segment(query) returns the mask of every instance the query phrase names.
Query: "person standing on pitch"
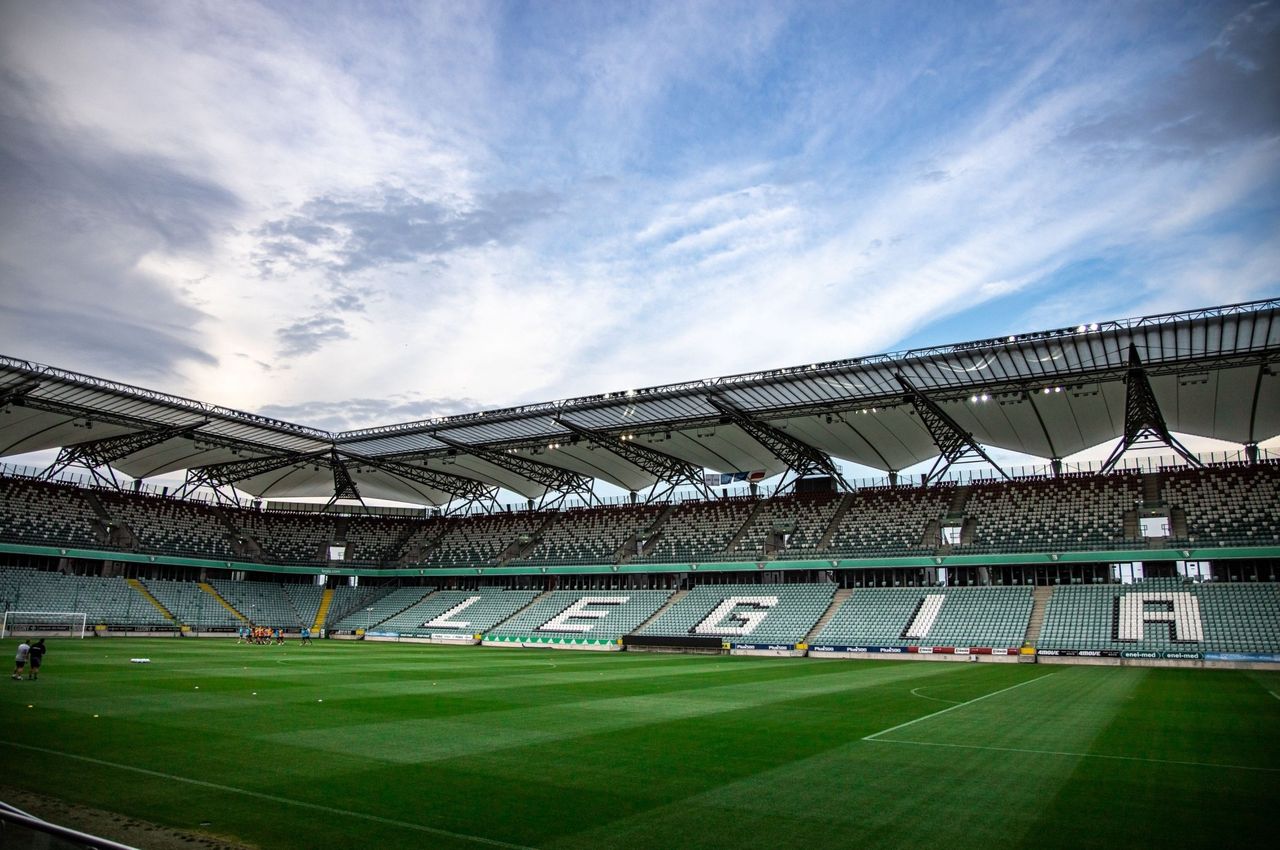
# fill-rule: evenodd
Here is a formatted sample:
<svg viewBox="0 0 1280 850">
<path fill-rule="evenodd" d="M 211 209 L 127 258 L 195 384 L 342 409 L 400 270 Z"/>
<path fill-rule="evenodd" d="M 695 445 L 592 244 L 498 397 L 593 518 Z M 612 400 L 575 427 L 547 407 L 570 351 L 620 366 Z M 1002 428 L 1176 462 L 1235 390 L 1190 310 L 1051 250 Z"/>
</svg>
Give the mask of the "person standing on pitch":
<svg viewBox="0 0 1280 850">
<path fill-rule="evenodd" d="M 311 631 L 309 627 L 304 625 L 301 629 L 301 645 L 312 645 L 311 636 Z"/>
<path fill-rule="evenodd" d="M 45 643 L 45 639 L 40 639 L 29 647 L 29 655 L 30 671 L 28 676 L 29 680 L 37 680 L 43 657 L 46 651 Z"/>
<path fill-rule="evenodd" d="M 30 651 L 30 646 L 24 639 L 19 645 L 15 657 L 15 668 L 11 678 L 15 680 L 21 680 L 23 671 L 28 660 Z"/>
</svg>

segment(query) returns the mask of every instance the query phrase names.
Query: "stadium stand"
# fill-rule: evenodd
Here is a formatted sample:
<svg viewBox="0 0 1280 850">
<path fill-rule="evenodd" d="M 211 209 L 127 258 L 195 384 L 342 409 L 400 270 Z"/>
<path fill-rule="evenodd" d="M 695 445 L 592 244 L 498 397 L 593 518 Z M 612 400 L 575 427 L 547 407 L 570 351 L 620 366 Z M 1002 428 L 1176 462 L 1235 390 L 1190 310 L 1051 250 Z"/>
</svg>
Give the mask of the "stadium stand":
<svg viewBox="0 0 1280 850">
<path fill-rule="evenodd" d="M 107 543 L 106 529 L 83 496 L 84 490 L 68 485 L 47 483 L 16 477 L 0 476 L 0 534 L 6 540 L 23 543 L 49 544 L 63 546 L 99 546 Z"/>
<path fill-rule="evenodd" d="M 383 564 L 395 562 L 400 556 L 401 548 L 410 535 L 417 530 L 415 522 L 410 519 L 366 517 L 352 520 L 346 524 L 344 540 L 346 547 L 345 560 L 357 564 Z"/>
<path fill-rule="evenodd" d="M 241 532 L 257 542 L 267 560 L 283 563 L 324 563 L 327 559 L 327 549 L 336 539 L 333 517 L 325 515 L 295 514 L 284 512 L 241 510 L 234 513 L 234 520 Z"/>
<path fill-rule="evenodd" d="M 332 589 L 332 597 L 323 626 L 336 629 L 336 624 L 346 617 L 364 611 L 392 592 L 395 588 L 363 585 L 355 586 L 343 585 Z"/>
<path fill-rule="evenodd" d="M 1026 636 L 1044 653 L 1280 654 L 1280 604 L 1274 559 L 1236 553 L 1235 559 L 1196 565 L 1203 582 L 1148 578 L 1135 584 L 1113 584 L 1115 566 L 1105 562 L 1058 566 L 999 560 L 1003 553 L 1116 550 L 1166 551 L 1146 566 L 1147 577 L 1179 570 L 1169 549 L 1280 544 L 1276 463 L 1181 467 L 932 486 L 867 487 L 847 494 L 830 493 L 450 517 L 325 514 L 251 509 L 0 476 L 0 542 L 103 550 L 102 558 L 12 555 L 0 568 L 0 604 L 7 610 L 84 611 L 91 624 L 126 630 L 234 630 L 242 621 L 195 581 L 197 567 L 161 566 L 166 555 L 306 564 L 325 571 L 329 545 L 345 545 L 352 564 L 414 566 L 414 574 L 447 567 L 525 566 L 532 586 L 542 586 L 541 571 L 571 564 L 713 563 L 717 561 L 815 560 L 806 583 L 698 585 L 702 573 L 640 575 L 639 587 L 693 587 L 654 618 L 671 591 L 617 590 L 616 575 L 593 576 L 571 591 L 432 591 L 432 587 L 333 586 L 323 625 L 338 632 L 364 629 L 420 636 L 432 633 L 573 636 L 583 632 L 540 628 L 583 598 L 626 595 L 631 601 L 603 618 L 566 619 L 566 625 L 592 625 L 592 638 L 686 636 L 765 644 L 800 643 L 830 606 L 834 578 L 853 590 L 810 641 L 815 645 L 1014 647 Z M 210 586 L 247 619 L 292 630 L 316 624 L 325 590 L 317 584 L 242 580 L 231 564 L 209 564 Z M 923 555 L 929 558 L 913 567 L 821 564 L 832 556 L 872 559 Z M 992 561 L 950 568 L 944 588 L 933 556 L 992 554 Z M 1169 539 L 1144 539 L 1138 517 L 1167 517 Z M 1028 631 L 1032 584 L 1045 593 L 1043 628 Z M 933 617 L 927 631 L 905 634 L 922 612 Z M 734 595 L 755 599 L 720 611 L 719 605 Z M 124 563 L 122 553 L 155 554 L 147 560 Z M 943 537 L 943 526 L 960 526 L 960 536 Z"/>
<path fill-rule="evenodd" d="M 179 555 L 194 552 L 203 553 L 206 557 L 229 558 L 234 555 L 230 542 L 231 530 L 209 507 L 199 502 L 149 497 L 145 498 L 101 491 L 98 496 L 107 512 L 117 522 L 126 526 L 132 533 L 134 540 L 131 548 L 140 551 Z"/>
<path fill-rule="evenodd" d="M 212 595 L 204 591 L 197 582 L 156 579 L 149 579 L 143 582 L 147 590 L 182 624 L 198 630 L 233 629 L 241 626 L 241 621 Z"/>
<path fill-rule="evenodd" d="M 641 635 L 680 637 L 694 635 L 772 644 L 794 644 L 802 641 L 830 605 L 836 589 L 833 583 L 815 584 L 701 585 L 694 588 L 641 630 Z"/>
<path fill-rule="evenodd" d="M 400 613 L 377 624 L 376 630 L 412 636 L 428 636 L 434 633 L 472 634 L 480 633 L 492 628 L 525 606 L 537 596 L 536 591 L 507 591 L 497 588 L 483 588 L 473 591 L 441 591 L 425 598 Z"/>
<path fill-rule="evenodd" d="M 653 525 L 662 510 L 659 506 L 638 506 L 632 507 L 582 509 L 563 512 L 557 515 L 554 522 L 539 534 L 534 546 L 519 560 L 533 564 L 582 564 L 615 562 L 620 551 L 627 547 L 634 553 L 641 535 Z"/>
<path fill-rule="evenodd" d="M 1030 551 L 1108 547 L 1125 542 L 1124 515 L 1141 500 L 1142 492 L 1137 476 L 1126 474 L 1117 475 L 988 483 L 973 487 L 965 507 L 965 516 L 974 520 L 973 544 L 980 547 L 1010 551 Z"/>
<path fill-rule="evenodd" d="M 323 588 L 313 584 L 289 583 L 281 585 L 282 592 L 298 615 L 300 626 L 310 626 L 315 622 L 323 593 Z"/>
<path fill-rule="evenodd" d="M 812 641 L 813 645 L 865 645 L 891 647 L 932 646 L 991 647 L 1014 648 L 1022 643 L 1032 608 L 1034 590 L 1030 587 L 968 587 L 962 588 L 913 588 L 857 589 L 837 610 L 832 618 Z"/>
<path fill-rule="evenodd" d="M 857 491 L 851 497 L 823 552 L 833 555 L 902 554 L 930 551 L 937 545 L 924 543 L 931 522 L 939 520 L 952 498 L 948 490 L 904 488 L 876 488 Z"/>
<path fill-rule="evenodd" d="M 1124 585 L 1069 585 L 1055 588 L 1046 608 L 1044 626 L 1037 643 L 1037 649 L 1078 651 L 1083 650 L 1166 652 L 1280 652 L 1280 583 L 1252 583 L 1198 584 L 1179 579 L 1157 578 Z"/>
<path fill-rule="evenodd" d="M 5 568 L 4 600 L 5 610 L 85 612 L 88 626 L 109 625 L 117 627 L 153 627 L 161 629 L 175 628 L 175 624 L 122 578 L 65 575 L 60 573 L 22 568 Z"/>
<path fill-rule="evenodd" d="M 1277 484 L 1280 479 L 1280 467 L 1270 463 L 1257 466 L 1181 470 L 1168 475 L 1163 487 L 1164 501 L 1174 509 L 1180 509 L 1185 515 L 1185 534 L 1173 535 L 1200 543 L 1215 541 L 1219 544 L 1242 543 L 1280 543 L 1280 501 Z"/>
<path fill-rule="evenodd" d="M 491 634 L 501 636 L 541 636 L 586 637 L 597 639 L 617 639 L 633 631 L 653 615 L 671 595 L 671 590 L 638 590 L 634 591 L 557 591 L 548 593 L 492 630 Z"/>
<path fill-rule="evenodd" d="M 270 582 L 213 580 L 208 583 L 213 586 L 221 596 L 254 625 L 295 630 L 313 623 L 319 602 L 320 589 L 301 585 L 291 593 L 286 591 L 287 586 Z"/>
<path fill-rule="evenodd" d="M 450 521 L 446 529 L 424 554 L 421 563 L 429 567 L 475 566 L 495 564 L 516 554 L 512 549 L 520 549 L 532 542 L 535 534 L 551 516 L 526 512 L 516 512 L 460 518 Z"/>
<path fill-rule="evenodd" d="M 437 518 L 419 521 L 408 529 L 394 556 L 394 560 L 406 564 L 421 564 L 432 547 L 434 547 L 441 536 L 448 530 L 449 520 Z"/>
<path fill-rule="evenodd" d="M 765 501 L 742 531 L 733 547 L 734 554 L 741 557 L 760 558 L 784 555 L 792 556 L 804 553 L 812 554 L 818 550 L 823 536 L 842 504 L 842 497 L 831 492 L 821 494 L 789 495 Z"/>
<path fill-rule="evenodd" d="M 1280 343 L 1280 300 L 1271 300 L 1048 330 L 340 432 L 290 423 L 13 358 L 0 358 L 0 434 L 6 458 L 59 449 L 47 470 L 0 464 L 0 602 L 6 610 L 83 611 L 94 625 L 178 633 L 233 630 L 247 619 L 271 627 L 524 637 L 529 632 L 621 636 L 625 648 L 721 652 L 726 641 L 749 653 L 797 654 L 797 642 L 912 649 L 967 645 L 1009 659 L 1010 646 L 1024 649 L 1200 663 L 1214 653 L 1238 653 L 1231 663 L 1280 664 L 1280 417 L 1273 380 Z M 995 468 L 984 445 L 1054 458 L 1036 467 Z M 1174 432 L 1239 443 L 1232 450 L 1192 456 Z M 839 460 L 898 471 L 859 485 L 840 477 Z M 356 493 L 386 498 L 430 507 L 390 508 L 350 504 Z M 1114 452 L 1105 464 L 1063 462 L 1106 444 Z M 597 481 L 637 487 L 629 496 L 602 496 Z M 1159 441 L 1176 457 L 1138 454 Z"/>
<path fill-rule="evenodd" d="M 331 619 L 329 628 L 336 630 L 352 630 L 371 628 L 415 604 L 435 589 L 431 587 L 415 587 L 397 588 L 374 599 L 370 599 L 336 619 Z"/>
<path fill-rule="evenodd" d="M 960 486 L 862 488 L 846 495 L 813 494 L 764 499 L 734 498 L 716 501 L 449 517 L 351 516 L 246 509 L 0 476 L 0 541 L 254 562 L 320 565 L 330 563 L 328 547 L 346 545 L 345 562 L 361 565 L 437 568 L 512 565 L 651 563 L 927 555 L 941 552 L 1005 553 L 1169 546 L 1277 545 L 1280 541 L 1276 512 L 1280 466 L 1266 462 L 1255 467 L 1228 465 L 1140 474 L 1134 472 L 976 482 Z M 1137 521 L 1141 515 L 1168 514 L 1168 543 L 1144 539 Z M 943 539 L 944 526 L 961 526 L 960 539 Z"/>
<path fill-rule="evenodd" d="M 645 553 L 633 559 L 634 563 L 647 563 L 710 560 L 722 559 L 731 541 L 760 503 L 755 500 L 731 499 L 722 501 L 683 503 L 677 506 L 658 530 L 656 539 L 650 539 Z"/>
</svg>

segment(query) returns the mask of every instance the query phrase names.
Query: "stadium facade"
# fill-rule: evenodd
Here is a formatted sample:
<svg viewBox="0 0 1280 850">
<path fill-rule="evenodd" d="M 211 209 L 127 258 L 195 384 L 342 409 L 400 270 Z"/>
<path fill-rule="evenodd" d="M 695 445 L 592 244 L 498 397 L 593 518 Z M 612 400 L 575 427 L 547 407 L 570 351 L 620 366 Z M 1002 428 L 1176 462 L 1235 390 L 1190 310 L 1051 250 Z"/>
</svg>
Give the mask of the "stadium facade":
<svg viewBox="0 0 1280 850">
<path fill-rule="evenodd" d="M 835 656 L 1016 657 L 1027 647 L 1047 658 L 1271 662 L 1280 659 L 1280 515 L 1275 487 L 1280 467 L 1257 445 L 1280 434 L 1280 301 L 1264 301 L 563 400 L 334 434 L 19 360 L 0 358 L 0 457 L 58 448 L 58 461 L 38 474 L 10 468 L 0 480 L 0 550 L 6 611 L 85 611 L 101 632 L 225 633 L 250 622 L 364 633 L 371 637 L 601 648 L 699 648 Z M 1242 448 L 1233 458 L 1200 458 L 1179 443 L 1174 432 L 1232 441 Z M 992 461 L 991 447 L 1047 458 L 1044 470 L 1015 475 Z M 855 487 L 841 476 L 837 459 L 884 470 L 878 486 Z M 1063 466 L 1063 458 L 1103 443 L 1114 449 L 1106 461 L 1086 471 Z M 1155 444 L 1168 453 L 1167 463 L 1124 464 L 1127 450 Z M 186 470 L 186 484 L 170 493 L 149 493 L 144 479 Z M 596 480 L 629 492 L 622 504 L 606 505 L 596 495 Z M 366 497 L 429 507 L 368 510 Z M 979 479 L 956 474 L 971 462 L 987 471 Z M 928 473 L 907 477 L 899 471 L 933 460 Z M 519 510 L 498 502 L 503 491 L 521 497 Z M 324 506 L 279 501 L 324 496 Z"/>
</svg>

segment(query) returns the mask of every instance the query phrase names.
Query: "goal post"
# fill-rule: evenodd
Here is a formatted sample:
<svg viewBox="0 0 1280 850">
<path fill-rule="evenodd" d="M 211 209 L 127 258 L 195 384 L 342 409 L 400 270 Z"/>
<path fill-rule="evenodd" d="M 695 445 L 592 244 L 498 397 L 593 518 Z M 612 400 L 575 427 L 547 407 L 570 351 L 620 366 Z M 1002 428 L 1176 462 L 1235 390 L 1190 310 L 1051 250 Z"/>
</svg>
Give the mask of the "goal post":
<svg viewBox="0 0 1280 850">
<path fill-rule="evenodd" d="M 59 635 L 64 634 L 70 637 L 81 638 L 86 637 L 87 625 L 87 616 L 85 612 L 30 611 L 8 610 L 4 612 L 0 622 L 0 639 L 18 632 L 44 635 L 48 634 Z"/>
</svg>

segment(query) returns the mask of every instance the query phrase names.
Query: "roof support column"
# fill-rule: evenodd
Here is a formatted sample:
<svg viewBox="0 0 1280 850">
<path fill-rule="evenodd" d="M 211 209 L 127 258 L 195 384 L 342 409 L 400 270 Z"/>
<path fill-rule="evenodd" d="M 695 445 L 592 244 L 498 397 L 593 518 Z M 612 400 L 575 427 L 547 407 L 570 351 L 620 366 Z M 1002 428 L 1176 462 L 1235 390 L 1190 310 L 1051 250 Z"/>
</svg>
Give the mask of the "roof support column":
<svg viewBox="0 0 1280 850">
<path fill-rule="evenodd" d="M 557 418 L 556 422 L 577 435 L 589 439 L 592 444 L 618 456 L 657 478 L 645 501 L 650 503 L 673 492 L 677 486 L 686 484 L 696 488 L 704 499 L 714 499 L 714 493 L 707 487 L 704 470 L 697 465 L 661 452 L 648 446 L 637 444 L 624 436 L 616 437 Z M 669 485 L 659 493 L 658 486 L 664 483 Z"/>
<path fill-rule="evenodd" d="M 471 506 L 479 505 L 484 513 L 492 513 L 497 504 L 496 498 L 498 489 L 469 478 L 413 465 L 407 462 L 386 460 L 344 453 L 348 458 L 359 466 L 366 466 L 449 494 L 460 504 L 452 510 L 446 510 L 444 514 L 457 513 L 466 513 Z"/>
<path fill-rule="evenodd" d="M 598 501 L 594 493 L 592 478 L 549 464 L 538 462 L 513 452 L 462 443 L 451 439 L 437 432 L 432 435 L 442 443 L 530 480 L 558 494 L 548 501 L 546 491 L 539 500 L 539 508 L 548 508 L 558 504 L 570 495 L 576 495 L 589 505 Z"/>
<path fill-rule="evenodd" d="M 186 481 L 176 495 L 181 499 L 201 486 L 210 488 L 218 499 L 237 506 L 241 504 L 238 494 L 234 487 L 234 483 L 296 464 L 325 462 L 331 448 L 316 452 L 284 454 L 209 465 L 188 470 Z"/>
<path fill-rule="evenodd" d="M 1110 471 L 1127 451 L 1136 446 L 1162 445 L 1172 449 L 1192 466 L 1202 466 L 1201 462 L 1170 433 L 1153 392 L 1135 345 L 1131 343 L 1129 347 L 1129 366 L 1126 382 L 1126 398 L 1124 435 L 1101 468 L 1102 474 Z"/>
<path fill-rule="evenodd" d="M 365 503 L 353 478 L 335 449 L 329 453 L 328 462 L 332 470 L 334 481 L 334 492 L 322 510 L 326 513 L 340 499 L 352 499 L 359 502 L 367 515 L 368 507 Z"/>
<path fill-rule="evenodd" d="M 120 484 L 110 465 L 136 453 L 163 443 L 170 439 L 188 434 L 207 424 L 207 419 L 179 427 L 164 427 L 65 446 L 60 450 L 56 459 L 41 475 L 46 480 L 52 480 L 61 472 L 71 466 L 77 466 L 85 469 L 100 483 L 120 491 Z M 106 474 L 101 471 L 105 466 Z"/>
<path fill-rule="evenodd" d="M 927 429 L 940 454 L 930 471 L 923 479 L 922 486 L 926 486 L 940 479 L 951 466 L 960 463 L 987 462 L 1006 480 L 1010 478 L 970 433 L 964 430 L 929 397 L 916 389 L 903 375 L 899 374 L 895 376 L 906 392 L 905 401 L 911 404 Z"/>
<path fill-rule="evenodd" d="M 794 477 L 790 482 L 780 483 L 774 495 L 783 493 L 788 487 L 794 487 L 800 479 L 819 476 L 830 476 L 839 489 L 847 492 L 850 488 L 830 456 L 788 433 L 752 417 L 723 398 L 713 395 L 708 395 L 709 403 L 776 457 L 784 462 Z"/>
</svg>

